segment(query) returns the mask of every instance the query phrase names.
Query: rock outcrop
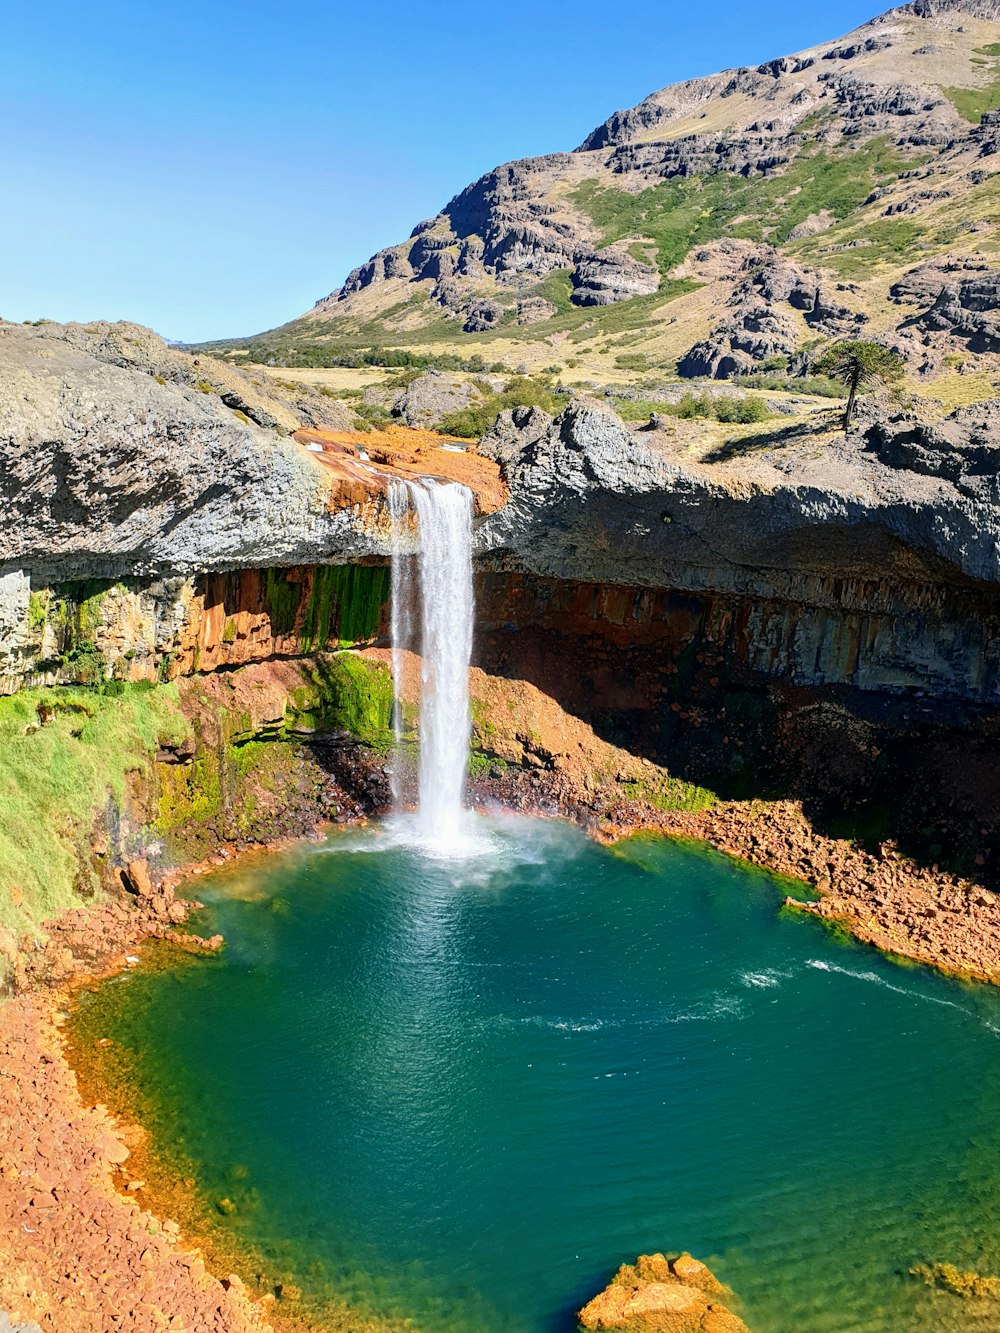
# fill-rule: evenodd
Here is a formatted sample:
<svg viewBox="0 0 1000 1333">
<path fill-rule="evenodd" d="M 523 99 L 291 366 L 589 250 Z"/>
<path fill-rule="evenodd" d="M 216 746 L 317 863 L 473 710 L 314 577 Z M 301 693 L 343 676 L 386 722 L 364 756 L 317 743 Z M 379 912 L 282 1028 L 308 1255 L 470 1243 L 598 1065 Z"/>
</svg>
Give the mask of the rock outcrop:
<svg viewBox="0 0 1000 1333">
<path fill-rule="evenodd" d="M 813 818 L 859 819 L 930 865 L 947 864 L 974 880 L 973 891 L 944 895 L 966 934 L 935 956 L 974 975 L 994 974 L 996 933 L 989 892 L 981 902 L 975 885 L 1000 883 L 1000 793 L 997 737 L 1000 710 L 1000 575 L 996 501 L 992 498 L 990 410 L 962 409 L 943 422 L 882 418 L 866 407 L 852 436 L 779 428 L 770 441 L 720 463 L 691 462 L 672 432 L 630 432 L 607 414 L 578 403 L 555 422 L 537 410 L 505 418 L 483 444 L 503 465 L 512 499 L 479 528 L 476 664 L 488 673 L 527 682 L 600 735 L 694 783 L 731 797 L 777 796 L 801 801 Z M 856 893 L 842 864 L 812 872 L 794 856 L 786 867 L 842 894 L 830 911 L 849 916 L 861 936 L 924 959 L 934 953 L 935 929 L 923 921 L 923 886 L 906 900 L 891 873 L 887 890 L 868 892 L 883 870 L 858 866 Z M 725 846 L 754 859 L 763 844 L 758 827 Z"/>
<path fill-rule="evenodd" d="M 466 377 L 431 369 L 422 374 L 401 391 L 392 403 L 392 413 L 408 426 L 415 428 L 432 428 L 447 414 L 461 410 L 480 401 L 483 395 L 482 390 Z M 487 377 L 480 382 L 491 388 L 501 382 Z"/>
<path fill-rule="evenodd" d="M 957 492 L 987 506 L 1000 506 L 1000 402 L 994 401 L 958 409 L 942 422 L 929 423 L 912 416 L 901 415 L 889 420 L 876 420 L 867 431 L 868 446 L 883 463 L 894 469 L 944 480 Z"/>
<path fill-rule="evenodd" d="M 885 466 L 854 437 L 828 436 L 820 449 L 811 447 L 807 429 L 798 448 L 779 439 L 772 449 L 758 446 L 750 455 L 712 464 L 686 462 L 650 433 L 635 434 L 607 411 L 575 401 L 554 421 L 536 409 L 503 414 L 479 448 L 501 462 L 512 494 L 509 503 L 480 527 L 478 542 L 483 555 L 510 556 L 540 575 L 645 586 L 740 591 L 791 589 L 795 580 L 837 570 L 841 578 L 873 579 L 913 577 L 941 583 L 973 580 L 1000 584 L 1000 523 L 992 499 L 963 491 L 947 474 Z M 959 410 L 940 429 L 971 459 L 991 430 L 992 407 Z"/>
<path fill-rule="evenodd" d="M 304 565 L 388 554 L 381 498 L 390 475 L 463 475 L 487 509 L 503 501 L 493 467 L 466 462 L 462 445 L 452 457 L 431 437 L 351 432 L 340 404 L 316 426 L 297 431 L 316 415 L 223 364 L 174 352 L 148 331 L 132 325 L 26 327 L 0 324 L 0 499 L 6 519 L 0 538 L 0 632 L 15 614 L 22 572 L 30 571 L 35 584 L 131 577 L 179 579 L 201 571 Z M 237 399 L 272 424 L 262 427 L 231 403 Z"/>
<path fill-rule="evenodd" d="M 475 546 L 483 569 L 517 569 L 543 579 L 701 595 L 742 611 L 746 659 L 770 677 L 887 691 L 926 690 L 939 697 L 994 700 L 1000 678 L 996 595 L 1000 573 L 995 410 L 986 406 L 961 409 L 942 423 L 859 415 L 861 434 L 812 446 L 810 432 L 781 429 L 747 455 L 693 464 L 671 446 L 668 432 L 634 432 L 605 411 L 575 400 L 556 421 L 535 408 L 503 416 L 474 455 L 428 446 L 415 463 L 394 436 L 299 432 L 294 440 L 242 420 L 215 394 L 103 358 L 76 330 L 0 328 L 0 433 L 4 454 L 0 493 L 9 520 L 0 543 L 0 672 L 10 690 L 20 681 L 72 678 L 97 650 L 103 668 L 137 678 L 323 649 L 346 615 L 361 640 L 378 633 L 384 570 L 352 583 L 343 564 L 379 564 L 390 551 L 381 500 L 387 475 L 449 468 L 476 488 L 480 505 Z M 745 284 L 812 311 L 828 307 L 802 270 L 756 253 Z M 494 480 L 500 468 L 511 496 Z"/>
<path fill-rule="evenodd" d="M 770 246 L 750 247 L 727 303 L 725 315 L 709 337 L 697 343 L 678 361 L 678 372 L 683 377 L 725 379 L 750 372 L 777 358 L 787 366 L 796 359 L 802 338 L 801 323 L 811 332 L 829 338 L 840 336 L 858 336 L 868 317 L 861 312 L 853 312 L 837 300 L 821 273 L 798 267 Z M 805 367 L 808 358 L 800 357 L 800 369 Z M 796 322 L 793 312 L 799 312 L 800 319 Z"/>
<path fill-rule="evenodd" d="M 728 653 L 736 632 L 742 657 L 764 675 L 814 685 L 840 684 L 892 693 L 927 691 L 936 697 L 1000 701 L 1000 529 L 989 470 L 989 421 L 974 409 L 961 410 L 940 427 L 920 429 L 911 422 L 871 427 L 870 445 L 861 437 L 829 437 L 817 451 L 806 435 L 799 448 L 783 443 L 719 465 L 687 464 L 651 433 L 632 434 L 618 420 L 595 408 L 575 403 L 555 422 L 538 411 L 507 414 L 480 446 L 501 462 L 512 494 L 507 505 L 481 525 L 477 539 L 482 561 L 494 568 L 515 568 L 545 579 L 674 591 L 711 601 L 719 628 L 708 636 Z M 635 601 L 632 616 L 661 615 Z"/>
<path fill-rule="evenodd" d="M 313 428 L 286 433 L 298 424 L 286 399 L 233 368 L 173 351 L 146 330 L 131 325 L 0 327 L 0 498 L 6 520 L 0 538 L 0 694 L 31 684 L 109 678 L 147 680 L 267 658 L 320 651 L 344 637 L 368 640 L 377 633 L 388 586 L 384 564 L 391 542 L 384 498 L 390 478 L 431 475 L 459 479 L 471 487 L 480 514 L 498 508 L 507 496 L 495 465 L 467 446 L 401 427 L 367 433 Z M 261 427 L 225 400 L 235 393 L 262 416 L 266 406 L 280 426 Z"/>
<path fill-rule="evenodd" d="M 923 311 L 905 322 L 903 327 L 916 329 L 927 335 L 949 335 L 946 340 L 937 339 L 938 344 L 960 339 L 970 353 L 1000 353 L 1000 271 L 984 263 L 966 259 L 957 261 L 944 261 L 921 266 L 913 270 L 893 285 L 890 294 L 895 301 L 926 306 Z M 934 345 L 935 338 L 928 336 L 924 345 Z"/>
<path fill-rule="evenodd" d="M 577 261 L 572 276 L 574 302 L 580 306 L 609 305 L 637 296 L 648 295 L 656 291 L 659 284 L 659 275 L 655 267 L 641 262 L 622 249 L 609 247 L 597 254 L 585 255 Z"/>
<path fill-rule="evenodd" d="M 578 1314 L 579 1326 L 585 1330 L 621 1330 L 625 1333 L 748 1333 L 745 1323 L 727 1308 L 721 1298 L 729 1294 L 706 1266 L 687 1253 L 671 1258 L 658 1254 L 640 1256 L 634 1265 L 622 1265 L 608 1287 L 585 1306 Z"/>
<path fill-rule="evenodd" d="M 24 327 L 4 324 L 0 326 L 0 448 L 3 454 L 0 494 L 5 520 L 0 540 L 0 576 L 14 569 L 30 569 L 42 580 L 112 578 L 137 573 L 181 575 L 203 569 L 316 561 L 359 550 L 364 533 L 348 511 L 329 511 L 329 481 L 313 456 L 286 436 L 303 418 L 230 368 L 173 353 L 153 334 L 130 325 Z M 255 424 L 243 407 L 249 407 L 270 426 Z"/>
</svg>

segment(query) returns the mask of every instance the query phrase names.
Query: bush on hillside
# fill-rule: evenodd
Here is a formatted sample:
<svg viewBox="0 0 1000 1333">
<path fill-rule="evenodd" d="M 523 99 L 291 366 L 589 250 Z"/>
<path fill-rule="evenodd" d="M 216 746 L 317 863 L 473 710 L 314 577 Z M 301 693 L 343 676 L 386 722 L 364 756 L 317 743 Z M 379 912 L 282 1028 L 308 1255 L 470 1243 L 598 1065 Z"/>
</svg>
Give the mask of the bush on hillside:
<svg viewBox="0 0 1000 1333">
<path fill-rule="evenodd" d="M 715 396 L 706 390 L 701 394 L 686 393 L 672 411 L 681 419 L 702 418 L 713 418 L 721 422 L 748 424 L 768 420 L 771 415 L 761 397 L 749 394 L 741 396 Z"/>
<path fill-rule="evenodd" d="M 556 415 L 564 405 L 546 380 L 521 376 L 517 376 L 510 380 L 500 393 L 488 392 L 476 403 L 445 415 L 438 423 L 438 430 L 462 438 L 479 438 L 488 431 L 502 411 L 518 407 L 538 407 L 552 415 Z"/>
</svg>

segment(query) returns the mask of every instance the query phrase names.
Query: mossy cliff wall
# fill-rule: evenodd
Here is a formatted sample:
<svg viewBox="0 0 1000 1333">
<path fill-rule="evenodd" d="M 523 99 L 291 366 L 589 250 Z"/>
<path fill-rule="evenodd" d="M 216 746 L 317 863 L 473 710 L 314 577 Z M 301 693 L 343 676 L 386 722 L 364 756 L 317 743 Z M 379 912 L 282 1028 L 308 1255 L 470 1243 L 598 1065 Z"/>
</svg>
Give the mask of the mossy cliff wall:
<svg viewBox="0 0 1000 1333">
<path fill-rule="evenodd" d="M 154 681 L 274 658 L 293 658 L 374 640 L 381 628 L 389 593 L 389 571 L 384 563 L 327 565 L 203 574 L 193 578 L 90 580 L 35 587 L 26 575 L 10 575 L 0 581 L 0 693 L 12 693 L 21 687 L 67 683 L 95 684 L 107 680 Z"/>
<path fill-rule="evenodd" d="M 391 740 L 392 685 L 388 667 L 346 651 L 290 661 L 275 660 L 170 683 L 110 681 L 98 686 L 58 686 L 22 690 L 0 702 L 0 987 L 20 951 L 32 950 L 44 936 L 43 922 L 116 886 L 118 871 L 136 856 L 165 867 L 200 859 L 226 843 L 244 845 L 308 832 L 320 818 L 336 820 L 381 807 L 386 800 L 381 760 Z"/>
<path fill-rule="evenodd" d="M 379 763 L 391 747 L 393 694 L 390 671 L 384 664 L 367 661 L 351 651 L 295 660 L 248 664 L 235 670 L 181 680 L 177 686 L 181 709 L 190 727 L 187 745 L 173 754 L 161 752 L 152 792 L 153 828 L 164 842 L 164 855 L 173 863 L 210 850 L 222 843 L 245 844 L 271 840 L 310 829 L 317 819 L 358 813 L 366 794 L 373 798 L 369 807 L 384 804 Z"/>
</svg>

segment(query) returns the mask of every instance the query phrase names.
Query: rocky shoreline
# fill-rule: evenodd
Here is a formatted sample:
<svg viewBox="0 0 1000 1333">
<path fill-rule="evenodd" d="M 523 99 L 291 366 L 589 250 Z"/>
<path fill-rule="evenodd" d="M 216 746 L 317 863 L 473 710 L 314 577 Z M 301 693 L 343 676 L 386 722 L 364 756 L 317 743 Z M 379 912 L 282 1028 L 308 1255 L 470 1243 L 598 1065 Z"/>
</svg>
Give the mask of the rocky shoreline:
<svg viewBox="0 0 1000 1333">
<path fill-rule="evenodd" d="M 102 1333 L 117 1328 L 153 1333 L 163 1330 L 217 1330 L 221 1333 L 264 1333 L 273 1326 L 236 1275 L 212 1276 L 200 1255 L 183 1248 L 176 1223 L 159 1219 L 128 1190 L 129 1129 L 114 1122 L 103 1105 L 84 1106 L 62 1044 L 62 998 L 49 993 L 23 995 L 0 1006 L 0 1118 L 4 1131 L 4 1146 L 0 1158 L 0 1307 L 17 1320 L 33 1320 L 44 1330 Z"/>
<path fill-rule="evenodd" d="M 0 1122 L 5 1130 L 0 1162 L 0 1308 L 16 1320 L 36 1320 L 43 1330 L 72 1327 L 82 1333 L 110 1330 L 217 1329 L 232 1333 L 311 1327 L 306 1313 L 277 1309 L 273 1293 L 255 1294 L 233 1273 L 208 1270 L 203 1252 L 188 1248 L 176 1221 L 162 1219 L 170 1210 L 127 1166 L 132 1151 L 142 1156 L 142 1128 L 117 1123 L 101 1103 L 88 1105 L 65 1047 L 63 1020 L 73 990 L 130 964 L 141 941 L 166 939 L 191 950 L 219 947 L 220 939 L 203 940 L 180 927 L 196 903 L 177 896 L 178 887 L 235 857 L 266 853 L 282 843 L 251 848 L 221 847 L 207 859 L 155 879 L 143 861 L 126 866 L 118 894 L 98 904 L 77 908 L 48 925 L 46 944 L 22 953 L 14 977 L 17 993 L 0 1006 Z M 970 882 L 912 863 L 887 843 L 874 852 L 816 833 L 796 802 L 725 802 L 702 811 L 662 811 L 647 802 L 614 800 L 577 789 L 557 773 L 509 773 L 472 782 L 472 798 L 479 807 L 570 818 L 608 844 L 641 831 L 695 840 L 810 886 L 820 895 L 814 903 L 792 893 L 785 904 L 837 925 L 888 954 L 925 963 L 957 976 L 1000 982 L 1000 912 L 993 894 Z"/>
<path fill-rule="evenodd" d="M 868 849 L 853 841 L 827 836 L 815 829 L 798 801 L 721 801 L 704 810 L 660 810 L 642 800 L 606 800 L 577 788 L 557 775 L 539 773 L 507 775 L 501 782 L 504 806 L 524 813 L 571 818 L 606 845 L 642 833 L 689 839 L 793 881 L 783 906 L 813 916 L 892 957 L 924 964 L 961 979 L 1000 984 L 1000 896 L 975 881 L 920 863 L 902 854 L 890 840 Z M 488 807 L 488 784 L 480 785 L 477 798 Z"/>
<path fill-rule="evenodd" d="M 969 880 L 915 863 L 887 841 L 870 852 L 850 841 L 824 836 L 811 826 L 798 802 L 728 802 L 708 811 L 668 813 L 605 830 L 609 842 L 642 830 L 698 840 L 748 863 L 803 882 L 819 895 L 815 902 L 790 893 L 783 905 L 839 927 L 887 955 L 924 964 L 960 978 L 1000 985 L 1000 900 L 995 893 Z"/>
</svg>

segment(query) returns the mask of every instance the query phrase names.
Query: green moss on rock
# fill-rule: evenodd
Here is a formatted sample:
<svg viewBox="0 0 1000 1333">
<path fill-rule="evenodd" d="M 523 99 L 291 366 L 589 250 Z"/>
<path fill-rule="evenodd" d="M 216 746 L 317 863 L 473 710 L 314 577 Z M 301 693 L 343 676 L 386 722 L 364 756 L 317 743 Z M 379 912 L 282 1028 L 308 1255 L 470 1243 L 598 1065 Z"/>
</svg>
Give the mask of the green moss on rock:
<svg viewBox="0 0 1000 1333">
<path fill-rule="evenodd" d="M 179 710 L 176 688 L 118 685 L 113 693 L 79 686 L 26 691 L 0 700 L 0 827 L 0 926 L 17 934 L 38 931 L 43 921 L 78 903 L 78 891 L 96 889 L 90 846 L 93 827 L 101 812 L 123 808 L 129 774 L 149 774 L 157 748 L 162 744 L 179 744 L 188 734 L 188 727 Z"/>
<path fill-rule="evenodd" d="M 710 809 L 716 802 L 717 798 L 711 790 L 665 775 L 653 781 L 633 780 L 622 783 L 623 792 L 628 797 L 642 802 L 656 809 L 667 811 L 697 811 Z"/>
<path fill-rule="evenodd" d="M 290 634 L 294 628 L 301 595 L 301 585 L 288 579 L 288 571 L 270 569 L 266 571 L 264 597 L 273 636 L 284 637 Z"/>
<path fill-rule="evenodd" d="M 284 637 L 298 630 L 303 654 L 318 652 L 333 646 L 345 646 L 370 641 L 377 635 L 383 610 L 389 598 L 390 574 L 387 567 L 343 564 L 315 566 L 309 578 L 301 579 L 295 571 L 268 570 L 265 582 L 265 601 L 274 635 Z"/>
<path fill-rule="evenodd" d="M 158 775 L 158 813 L 153 825 L 158 833 L 166 835 L 178 832 L 188 826 L 205 825 L 215 820 L 222 812 L 223 806 L 220 756 L 214 749 L 200 749 L 197 758 L 189 765 L 160 765 Z"/>
<path fill-rule="evenodd" d="M 392 738 L 393 687 L 390 669 L 381 663 L 371 662 L 355 653 L 344 652 L 319 659 L 308 667 L 308 682 L 291 694 L 287 714 L 288 725 L 295 730 L 347 731 L 378 749 L 390 743 Z"/>
</svg>

